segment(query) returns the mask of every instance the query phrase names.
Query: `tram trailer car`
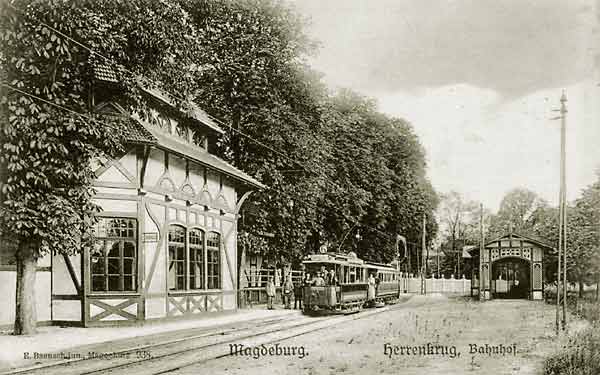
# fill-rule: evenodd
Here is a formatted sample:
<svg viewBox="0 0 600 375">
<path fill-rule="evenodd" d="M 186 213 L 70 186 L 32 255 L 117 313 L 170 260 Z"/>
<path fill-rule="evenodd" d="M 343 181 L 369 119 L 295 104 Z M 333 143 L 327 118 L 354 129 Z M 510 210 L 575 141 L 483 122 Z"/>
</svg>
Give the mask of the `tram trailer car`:
<svg viewBox="0 0 600 375">
<path fill-rule="evenodd" d="M 319 272 L 328 273 L 333 269 L 338 279 L 338 285 L 325 285 L 321 286 L 309 285 L 304 286 L 303 300 L 304 314 L 346 314 L 360 311 L 364 307 L 380 306 L 386 303 L 395 303 L 398 299 L 400 290 L 398 271 L 387 265 L 366 262 L 356 257 L 355 253 L 351 252 L 347 254 L 330 253 L 309 255 L 303 262 L 306 272 L 313 277 Z M 374 300 L 368 302 L 368 277 L 372 274 L 380 281 L 376 286 L 376 295 Z"/>
</svg>

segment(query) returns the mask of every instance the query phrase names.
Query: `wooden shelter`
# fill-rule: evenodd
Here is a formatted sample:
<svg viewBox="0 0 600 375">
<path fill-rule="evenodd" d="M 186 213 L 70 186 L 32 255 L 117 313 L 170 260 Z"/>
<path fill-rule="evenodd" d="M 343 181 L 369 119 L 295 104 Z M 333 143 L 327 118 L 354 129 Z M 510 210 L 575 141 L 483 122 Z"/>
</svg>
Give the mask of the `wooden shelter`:
<svg viewBox="0 0 600 375">
<path fill-rule="evenodd" d="M 469 252 L 474 262 L 472 281 L 472 295 L 479 296 L 480 300 L 487 300 L 497 298 L 524 298 L 532 300 L 542 300 L 544 284 L 544 255 L 553 248 L 537 240 L 519 234 L 509 233 L 484 244 L 482 255 L 479 248 L 473 248 Z"/>
</svg>

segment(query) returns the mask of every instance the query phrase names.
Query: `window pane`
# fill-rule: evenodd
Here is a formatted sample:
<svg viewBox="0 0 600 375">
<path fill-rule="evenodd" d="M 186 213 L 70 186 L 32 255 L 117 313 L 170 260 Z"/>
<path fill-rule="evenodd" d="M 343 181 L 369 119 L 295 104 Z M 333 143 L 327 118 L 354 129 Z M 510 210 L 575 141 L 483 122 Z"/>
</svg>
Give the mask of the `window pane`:
<svg viewBox="0 0 600 375">
<path fill-rule="evenodd" d="M 133 261 L 133 259 L 124 259 L 124 268 L 123 272 L 125 275 L 129 275 L 134 274 Z"/>
<path fill-rule="evenodd" d="M 184 228 L 177 226 L 171 226 L 169 230 L 169 242 L 172 242 L 184 244 L 185 242 L 185 232 Z"/>
<path fill-rule="evenodd" d="M 209 232 L 207 235 L 207 247 L 216 247 L 216 248 L 220 247 L 220 235 L 217 233 L 213 232 Z"/>
<path fill-rule="evenodd" d="M 105 277 L 103 276 L 93 276 L 92 279 L 92 290 L 95 291 L 104 291 L 106 290 Z"/>
<path fill-rule="evenodd" d="M 135 219 L 117 218 L 99 218 L 95 228 L 95 236 L 99 238 L 106 237 L 129 238 L 134 238 L 135 236 L 137 223 Z"/>
<path fill-rule="evenodd" d="M 191 229 L 189 235 L 189 242 L 190 246 L 202 246 L 203 242 L 203 233 L 201 230 L 197 229 Z"/>
<path fill-rule="evenodd" d="M 120 242 L 107 241 L 107 248 L 109 249 L 107 257 L 120 257 Z"/>
<path fill-rule="evenodd" d="M 135 276 L 125 276 L 124 279 L 124 290 L 127 291 L 135 291 Z"/>
<path fill-rule="evenodd" d="M 130 242 L 125 242 L 124 245 L 123 256 L 132 258 L 135 257 L 135 244 Z"/>
<path fill-rule="evenodd" d="M 120 276 L 109 276 L 108 279 L 108 290 L 111 291 L 119 291 L 121 290 L 120 281 Z"/>
<path fill-rule="evenodd" d="M 99 257 L 93 257 L 91 260 L 91 272 L 92 274 L 103 275 L 105 274 L 105 268 L 104 259 L 103 257 L 97 258 Z"/>
<path fill-rule="evenodd" d="M 195 261 L 190 263 L 190 289 L 203 289 L 203 273 L 202 271 L 203 267 L 203 263 Z M 197 252 L 200 253 L 200 251 Z"/>
<path fill-rule="evenodd" d="M 108 274 L 115 274 L 117 275 L 121 273 L 120 266 L 120 259 L 118 258 L 109 258 L 108 261 Z"/>
</svg>

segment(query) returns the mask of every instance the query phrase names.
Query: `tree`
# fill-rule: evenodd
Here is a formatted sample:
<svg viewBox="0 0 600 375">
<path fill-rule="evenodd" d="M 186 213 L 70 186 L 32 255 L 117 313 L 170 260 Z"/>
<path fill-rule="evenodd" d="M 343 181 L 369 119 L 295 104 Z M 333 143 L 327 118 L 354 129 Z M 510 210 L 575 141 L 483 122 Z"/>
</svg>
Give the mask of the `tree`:
<svg viewBox="0 0 600 375">
<path fill-rule="evenodd" d="M 120 90 L 125 107 L 144 104 L 137 81 L 140 75 L 162 80 L 152 84 L 164 86 L 168 91 L 186 93 L 187 84 L 194 75 L 182 68 L 189 67 L 194 59 L 193 31 L 186 22 L 186 15 L 178 6 L 147 0 L 132 2 L 123 0 L 106 3 L 90 1 L 67 2 L 51 0 L 26 0 L 0 4 L 0 34 L 4 43 L 0 55 L 1 75 L 11 88 L 2 91 L 1 103 L 1 144 L 0 163 L 6 171 L 2 185 L 1 233 L 11 233 L 18 244 L 16 255 L 17 275 L 15 334 L 30 334 L 35 332 L 35 274 L 37 259 L 50 252 L 69 255 L 90 247 L 95 214 L 100 209 L 90 200 L 94 193 L 90 182 L 95 178 L 91 166 L 92 159 L 101 156 L 113 156 L 122 151 L 122 120 L 98 115 L 92 112 L 88 102 L 94 64 L 103 60 L 84 45 L 109 58 L 121 80 Z"/>
<path fill-rule="evenodd" d="M 489 238 L 495 238 L 505 233 L 512 228 L 513 231 L 524 235 L 533 234 L 534 227 L 541 220 L 545 209 L 548 208 L 548 203 L 533 192 L 524 188 L 515 188 L 508 192 L 502 199 L 498 213 L 493 216 L 489 233 Z"/>
<path fill-rule="evenodd" d="M 396 233 L 416 232 L 413 222 L 428 206 L 435 205 L 435 194 L 424 177 L 424 153 L 409 124 L 401 120 L 388 118 L 377 112 L 374 101 L 346 90 L 330 96 L 319 75 L 305 64 L 306 57 L 313 52 L 316 44 L 305 35 L 303 19 L 282 2 L 250 0 L 233 2 L 225 1 L 188 0 L 182 2 L 197 28 L 201 47 L 204 52 L 200 65 L 209 67 L 199 83 L 195 98 L 207 111 L 232 126 L 226 128 L 227 135 L 220 149 L 222 156 L 240 168 L 262 179 L 271 188 L 255 194 L 247 205 L 245 225 L 250 238 L 257 232 L 275 233 L 274 238 L 261 242 L 268 257 L 292 261 L 317 248 L 319 243 L 329 241 L 333 250 L 337 249 L 345 235 L 356 223 L 362 239 L 357 241 L 353 232 L 342 245 L 343 250 L 354 250 L 360 255 L 375 260 L 392 260 Z"/>
<path fill-rule="evenodd" d="M 567 215 L 568 226 L 567 231 L 567 270 L 569 279 L 577 281 L 579 285 L 580 297 L 583 297 L 583 284 L 593 282 L 600 284 L 600 177 L 597 182 L 589 186 L 583 190 L 581 195 L 575 202 L 574 206 L 569 209 Z"/>
<path fill-rule="evenodd" d="M 449 257 L 454 259 L 454 274 L 458 275 L 461 273 L 460 266 L 462 259 L 462 249 L 465 244 L 478 244 L 478 236 L 474 236 L 479 223 L 480 209 L 479 202 L 465 200 L 458 192 L 453 191 L 442 195 L 438 215 L 443 226 L 446 248 L 446 253 Z M 466 241 L 467 233 L 470 233 L 470 240 Z"/>
<path fill-rule="evenodd" d="M 180 0 L 172 2 L 114 0 L 110 2 L 45 0 L 24 0 L 0 5 L 1 34 L 6 46 L 0 53 L 3 78 L 24 93 L 2 92 L 2 133 L 0 162 L 7 170 L 1 191 L 4 214 L 0 217 L 1 231 L 14 233 L 20 245 L 17 255 L 19 266 L 18 316 L 15 333 L 33 332 L 33 284 L 36 258 L 51 251 L 68 255 L 90 246 L 96 206 L 93 202 L 91 159 L 103 155 L 112 156 L 122 151 L 121 122 L 94 114 L 88 104 L 88 94 L 95 64 L 110 64 L 120 81 L 115 90 L 125 108 L 140 109 L 147 105 L 140 86 L 152 86 L 170 94 L 176 106 L 184 107 L 191 100 L 221 121 L 227 134 L 215 150 L 210 150 L 264 182 L 269 188 L 253 195 L 245 220 L 244 241 L 264 248 L 272 260 L 297 260 L 326 238 L 338 246 L 351 226 L 356 224 L 363 238 L 347 244 L 368 260 L 389 261 L 395 256 L 395 234 L 403 234 L 410 242 L 420 242 L 422 214 L 427 214 L 427 230 L 431 239 L 438 228 L 432 214 L 439 199 L 425 175 L 425 153 L 409 122 L 380 114 L 372 100 L 346 90 L 330 96 L 318 73 L 306 66 L 306 58 L 317 45 L 305 35 L 303 19 L 283 2 L 272 0 Z M 275 233 L 274 238 L 256 238 L 255 233 Z M 38 95 L 44 102 L 26 95 Z"/>
</svg>

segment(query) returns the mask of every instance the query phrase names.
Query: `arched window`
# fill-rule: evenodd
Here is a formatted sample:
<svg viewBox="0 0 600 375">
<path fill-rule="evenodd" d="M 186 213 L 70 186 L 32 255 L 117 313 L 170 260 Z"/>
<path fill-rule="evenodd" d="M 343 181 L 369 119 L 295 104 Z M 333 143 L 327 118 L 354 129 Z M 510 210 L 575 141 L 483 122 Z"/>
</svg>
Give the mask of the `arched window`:
<svg viewBox="0 0 600 375">
<path fill-rule="evenodd" d="M 119 218 L 100 218 L 95 229 L 95 241 L 94 248 L 90 254 L 91 289 L 95 292 L 118 291 L 137 291 L 136 274 L 137 253 L 136 248 L 136 232 L 137 223 L 135 219 Z"/>
<path fill-rule="evenodd" d="M 185 242 L 186 232 L 184 228 L 176 225 L 171 225 L 169 228 L 168 239 L 169 261 L 169 274 L 168 276 L 169 290 L 185 290 L 186 260 L 187 256 L 186 251 L 186 246 Z"/>
<path fill-rule="evenodd" d="M 169 267 L 168 284 L 169 290 L 176 291 L 184 290 L 217 289 L 221 288 L 220 279 L 220 233 L 211 232 L 206 235 L 202 230 L 195 228 L 187 229 L 178 225 L 171 225 L 169 228 L 168 241 Z"/>
<path fill-rule="evenodd" d="M 207 253 L 207 275 L 208 289 L 220 289 L 220 234 L 213 232 L 209 232 L 207 236 L 207 247 L 206 245 Z"/>
</svg>

